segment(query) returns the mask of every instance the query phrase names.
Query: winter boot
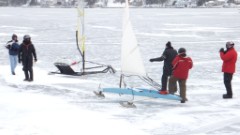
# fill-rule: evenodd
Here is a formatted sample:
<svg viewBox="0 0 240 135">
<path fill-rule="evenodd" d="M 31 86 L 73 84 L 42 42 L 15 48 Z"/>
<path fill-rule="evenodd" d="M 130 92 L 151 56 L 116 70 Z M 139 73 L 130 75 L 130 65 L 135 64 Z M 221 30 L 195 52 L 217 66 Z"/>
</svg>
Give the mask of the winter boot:
<svg viewBox="0 0 240 135">
<path fill-rule="evenodd" d="M 24 81 L 28 81 L 29 79 L 28 71 L 24 70 L 25 77 Z"/>
<path fill-rule="evenodd" d="M 184 103 L 185 103 L 186 100 L 182 100 L 179 102 Z"/>
<path fill-rule="evenodd" d="M 223 95 L 223 99 L 227 99 L 232 98 L 232 95 L 224 94 Z"/>
<path fill-rule="evenodd" d="M 160 94 L 164 95 L 168 94 L 168 91 L 166 90 L 160 90 L 159 93 Z"/>
<path fill-rule="evenodd" d="M 14 71 L 12 71 L 12 75 L 16 75 Z"/>
<path fill-rule="evenodd" d="M 29 80 L 30 82 L 33 81 L 33 70 L 32 69 L 28 72 L 30 72 L 30 79 Z"/>
</svg>

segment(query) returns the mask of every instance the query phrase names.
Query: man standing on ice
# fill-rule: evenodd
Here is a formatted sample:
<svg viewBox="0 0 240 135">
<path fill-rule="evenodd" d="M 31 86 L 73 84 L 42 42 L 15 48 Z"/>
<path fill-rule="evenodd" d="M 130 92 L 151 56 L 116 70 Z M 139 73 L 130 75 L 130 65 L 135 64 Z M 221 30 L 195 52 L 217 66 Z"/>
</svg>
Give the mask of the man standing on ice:
<svg viewBox="0 0 240 135">
<path fill-rule="evenodd" d="M 15 69 L 17 65 L 17 58 L 19 47 L 18 41 L 17 39 L 17 35 L 15 34 L 12 35 L 12 40 L 8 41 L 5 47 L 9 50 L 9 55 L 11 70 L 12 75 L 15 75 Z"/>
<path fill-rule="evenodd" d="M 32 69 L 33 63 L 33 56 L 34 58 L 35 63 L 37 60 L 36 51 L 35 53 L 35 48 L 31 41 L 31 37 L 29 35 L 25 35 L 23 38 L 23 42 L 20 46 L 19 53 L 18 58 L 19 56 L 19 63 L 23 62 L 22 63 L 23 65 L 23 69 L 25 76 L 24 82 L 25 81 L 31 81 L 29 82 L 33 81 L 33 67 Z M 29 75 L 30 73 L 30 77 Z"/>
<path fill-rule="evenodd" d="M 179 83 L 180 91 L 180 97 L 182 98 L 181 103 L 185 103 L 186 100 L 187 102 L 186 93 L 186 84 L 189 72 L 189 70 L 193 67 L 193 63 L 191 58 L 186 56 L 186 50 L 185 48 L 181 48 L 178 50 L 178 54 L 175 58 L 172 63 L 173 67 L 173 73 L 170 78 L 169 81 L 169 93 L 171 94 L 175 94 L 173 93 L 177 92 L 177 82 Z"/>
<path fill-rule="evenodd" d="M 161 80 L 162 87 L 160 91 L 158 92 L 161 94 L 168 94 L 167 90 L 167 86 L 168 78 L 172 73 L 172 62 L 175 57 L 176 57 L 177 53 L 177 52 L 172 46 L 170 41 L 169 40 L 166 44 L 165 50 L 164 51 L 161 57 L 155 58 L 150 59 L 150 62 L 159 61 L 164 61 L 163 70 L 163 72 Z"/>
<path fill-rule="evenodd" d="M 232 87 L 231 83 L 233 75 L 235 71 L 236 64 L 237 58 L 237 53 L 235 49 L 234 48 L 234 43 L 232 42 L 227 42 L 226 45 L 226 49 L 228 50 L 224 51 L 224 48 L 221 48 L 219 52 L 220 52 L 220 56 L 223 62 L 222 69 L 223 74 L 224 72 L 224 83 L 227 93 L 222 95 L 224 99 L 232 98 L 233 93 L 232 92 Z"/>
</svg>

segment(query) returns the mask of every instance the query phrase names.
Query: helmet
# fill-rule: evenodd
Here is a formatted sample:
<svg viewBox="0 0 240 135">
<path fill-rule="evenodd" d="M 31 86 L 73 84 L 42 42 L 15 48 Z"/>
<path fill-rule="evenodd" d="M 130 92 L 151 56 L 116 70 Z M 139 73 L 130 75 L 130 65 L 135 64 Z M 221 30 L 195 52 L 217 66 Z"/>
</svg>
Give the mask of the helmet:
<svg viewBox="0 0 240 135">
<path fill-rule="evenodd" d="M 23 39 L 29 39 L 32 38 L 28 35 L 24 35 Z"/>
<path fill-rule="evenodd" d="M 231 41 L 227 41 L 229 42 L 226 42 L 226 48 L 232 48 L 234 45 L 235 44 Z"/>
<path fill-rule="evenodd" d="M 185 54 L 186 53 L 186 49 L 184 48 L 179 48 L 178 53 L 181 54 Z"/>
</svg>

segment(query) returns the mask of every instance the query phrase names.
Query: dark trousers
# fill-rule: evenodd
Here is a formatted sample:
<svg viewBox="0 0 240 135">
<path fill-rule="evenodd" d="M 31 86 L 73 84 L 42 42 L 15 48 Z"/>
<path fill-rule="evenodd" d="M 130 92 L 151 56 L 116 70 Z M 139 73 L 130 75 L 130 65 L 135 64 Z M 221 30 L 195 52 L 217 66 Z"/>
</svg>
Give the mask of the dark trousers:
<svg viewBox="0 0 240 135">
<path fill-rule="evenodd" d="M 167 90 L 168 77 L 171 75 L 169 73 L 164 71 L 162 75 L 161 82 L 162 86 L 161 90 Z"/>
<path fill-rule="evenodd" d="M 233 75 L 232 73 L 224 73 L 224 83 L 227 93 L 227 95 L 232 95 L 233 94 L 232 91 L 232 87 L 231 83 Z"/>
<path fill-rule="evenodd" d="M 26 81 L 27 80 L 33 80 L 33 68 L 32 67 L 33 63 L 32 59 L 28 58 L 26 58 L 25 60 L 24 58 L 23 65 L 23 69 Z"/>
<path fill-rule="evenodd" d="M 185 101 L 187 100 L 186 95 L 186 81 L 188 80 L 184 79 L 179 79 L 175 77 L 172 75 L 169 80 L 169 93 L 171 94 L 175 94 L 173 93 L 177 92 L 177 82 L 178 82 L 180 90 L 180 97 L 183 98 L 181 99 Z"/>
<path fill-rule="evenodd" d="M 32 69 L 28 69 L 24 70 L 25 78 L 26 80 L 30 80 L 28 79 L 33 80 L 33 69 L 31 68 Z"/>
</svg>

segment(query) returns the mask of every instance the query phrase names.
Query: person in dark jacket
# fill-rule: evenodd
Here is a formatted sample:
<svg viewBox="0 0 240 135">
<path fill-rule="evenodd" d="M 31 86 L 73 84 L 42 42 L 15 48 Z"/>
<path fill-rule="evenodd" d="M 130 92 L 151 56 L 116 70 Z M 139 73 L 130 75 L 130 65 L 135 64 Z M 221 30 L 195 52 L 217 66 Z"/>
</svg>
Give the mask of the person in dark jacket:
<svg viewBox="0 0 240 135">
<path fill-rule="evenodd" d="M 24 74 L 25 74 L 25 78 L 24 81 L 33 81 L 33 67 L 32 69 L 33 63 L 33 58 L 34 56 L 34 61 L 37 62 L 37 58 L 35 48 L 31 41 L 31 37 L 29 35 L 25 35 L 23 38 L 23 42 L 20 46 L 19 53 L 19 63 L 21 63 L 22 62 Z"/>
<path fill-rule="evenodd" d="M 17 39 L 17 35 L 15 34 L 12 35 L 12 40 L 8 41 L 5 47 L 9 50 L 9 55 L 10 63 L 11 71 L 12 75 L 15 75 L 15 69 L 17 65 L 17 58 L 19 47 L 18 41 Z"/>
<path fill-rule="evenodd" d="M 170 41 L 169 40 L 166 44 L 166 47 L 161 57 L 155 58 L 150 59 L 150 62 L 159 61 L 164 61 L 163 70 L 163 72 L 161 80 L 162 87 L 160 91 L 158 92 L 161 94 L 168 94 L 167 90 L 167 86 L 168 78 L 172 73 L 172 62 L 175 57 L 176 57 L 177 53 L 177 52 L 172 46 Z"/>
<path fill-rule="evenodd" d="M 186 93 L 186 82 L 188 77 L 189 71 L 192 68 L 193 64 L 192 59 L 186 55 L 186 50 L 185 48 L 181 48 L 178 50 L 178 54 L 175 58 L 172 63 L 173 67 L 173 73 L 170 78 L 169 81 L 169 92 L 170 94 L 174 94 L 177 90 L 177 82 L 179 83 L 180 91 L 180 97 L 182 98 L 181 103 L 185 103 L 186 100 L 187 102 Z"/>
<path fill-rule="evenodd" d="M 231 83 L 233 75 L 235 71 L 236 64 L 237 58 L 237 53 L 235 49 L 234 48 L 234 43 L 232 42 L 227 42 L 226 45 L 226 51 L 224 51 L 224 48 L 221 48 L 220 51 L 220 56 L 223 62 L 222 69 L 223 74 L 224 72 L 224 83 L 227 93 L 222 95 L 224 99 L 228 98 L 232 98 L 233 93 L 232 92 L 232 87 Z"/>
</svg>

